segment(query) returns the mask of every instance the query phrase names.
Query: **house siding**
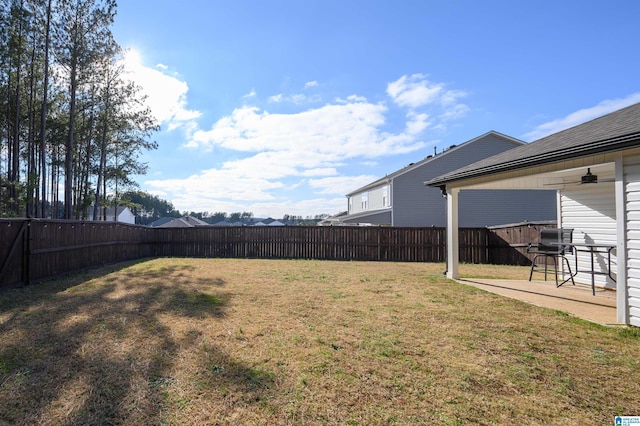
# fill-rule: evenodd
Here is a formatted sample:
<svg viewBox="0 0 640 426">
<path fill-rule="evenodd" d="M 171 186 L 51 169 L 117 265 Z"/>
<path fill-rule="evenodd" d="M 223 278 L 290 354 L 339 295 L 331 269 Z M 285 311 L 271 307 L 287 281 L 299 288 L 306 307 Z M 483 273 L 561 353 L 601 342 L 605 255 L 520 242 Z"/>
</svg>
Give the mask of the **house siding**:
<svg viewBox="0 0 640 426">
<path fill-rule="evenodd" d="M 374 188 L 369 191 L 369 210 L 377 210 L 389 207 L 383 205 L 383 196 L 384 188 L 389 186 L 385 184 L 378 187 Z"/>
<path fill-rule="evenodd" d="M 521 145 L 518 141 L 494 132 L 490 132 L 481 136 L 410 165 L 348 195 L 348 215 L 343 219 L 345 223 L 368 223 L 401 227 L 446 227 L 446 202 L 439 188 L 425 186 L 424 182 L 428 181 L 435 177 L 488 157 L 510 150 Z M 500 225 L 525 221 L 556 220 L 556 191 L 538 190 L 475 190 L 462 192 L 460 196 L 459 224 L 463 227 L 479 227 Z M 383 205 L 384 187 L 389 186 L 390 205 Z M 362 197 L 363 193 L 368 193 L 368 205 L 366 209 L 362 209 Z M 380 214 L 389 210 L 393 213 Z"/>
<path fill-rule="evenodd" d="M 627 264 L 626 268 L 627 274 L 627 302 L 629 317 L 629 323 L 635 326 L 640 326 L 640 156 L 627 157 L 624 162 L 625 200 L 626 228 L 626 236 Z"/>
<path fill-rule="evenodd" d="M 373 187 L 363 191 L 350 195 L 348 203 L 349 205 L 349 214 L 356 214 L 378 210 L 383 208 L 383 188 L 389 184 L 385 184 L 377 187 Z M 367 200 L 367 206 L 363 207 L 362 203 L 363 195 L 366 195 Z"/>
<path fill-rule="evenodd" d="M 344 223 L 351 224 L 356 224 L 360 223 L 364 224 L 381 225 L 389 225 L 391 222 L 391 212 L 388 208 L 387 210 L 377 211 L 379 212 L 372 212 L 369 214 L 363 214 L 359 216 L 357 215 L 349 219 L 343 220 Z"/>
<path fill-rule="evenodd" d="M 97 219 L 93 218 L 93 208 L 90 209 L 88 216 L 88 220 L 92 220 L 112 222 L 116 221 L 122 223 L 135 224 L 135 216 L 131 210 L 127 207 L 118 207 L 119 212 L 118 214 L 117 221 L 114 217 L 115 208 L 107 208 L 106 214 L 101 208 Z"/>
<path fill-rule="evenodd" d="M 446 202 L 439 189 L 425 186 L 425 182 L 435 177 L 482 159 L 519 146 L 512 141 L 490 134 L 467 145 L 451 151 L 440 157 L 436 156 L 430 162 L 410 170 L 394 178 L 392 199 L 393 203 L 393 226 L 446 226 Z M 520 222 L 525 220 L 534 221 L 556 219 L 555 191 L 526 191 L 510 190 L 506 191 L 486 190 L 464 191 L 460 194 L 459 225 L 465 227 L 492 226 Z"/>
<path fill-rule="evenodd" d="M 376 214 L 376 211 L 389 208 L 389 206 L 384 206 L 383 199 L 384 188 L 390 185 L 386 183 L 377 187 L 373 187 L 361 192 L 353 194 L 349 196 L 348 204 L 349 208 L 348 213 L 351 215 L 365 213 L 369 213 Z M 362 198 L 363 194 L 367 194 L 367 207 L 363 209 L 362 202 Z M 388 189 L 388 194 L 390 194 L 392 190 Z"/>
<path fill-rule="evenodd" d="M 561 199 L 561 226 L 565 228 L 574 228 L 573 241 L 577 243 L 591 243 L 616 245 L 617 231 L 614 184 L 610 182 L 603 182 L 598 184 L 580 185 L 563 191 Z M 607 271 L 608 267 L 607 253 L 595 253 L 594 258 L 595 271 Z M 590 254 L 586 252 L 578 252 L 578 270 L 587 271 L 591 268 Z M 595 286 L 616 289 L 616 283 L 609 277 L 605 275 L 595 275 Z M 591 274 L 584 272 L 579 272 L 574 279 L 579 283 L 591 284 Z M 616 252 L 614 248 L 611 257 L 611 270 L 615 278 L 616 264 Z M 568 256 L 572 268 L 575 268 L 575 256 Z"/>
<path fill-rule="evenodd" d="M 531 221 L 544 221 L 556 219 L 556 196 L 555 191 L 527 190 L 476 190 L 474 191 L 461 191 L 459 202 L 459 223 L 464 227 L 473 227 L 492 226 Z"/>
</svg>

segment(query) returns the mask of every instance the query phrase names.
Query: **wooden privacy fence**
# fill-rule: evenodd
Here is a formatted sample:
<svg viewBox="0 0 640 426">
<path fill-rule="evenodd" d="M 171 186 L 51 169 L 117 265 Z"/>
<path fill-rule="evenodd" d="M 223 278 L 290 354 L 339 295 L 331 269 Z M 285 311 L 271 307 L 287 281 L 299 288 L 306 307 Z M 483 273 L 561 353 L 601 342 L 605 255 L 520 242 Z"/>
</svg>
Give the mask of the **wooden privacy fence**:
<svg viewBox="0 0 640 426">
<path fill-rule="evenodd" d="M 109 222 L 64 221 L 34 220 L 0 220 L 0 287 L 24 283 L 104 264 L 153 256 L 155 252 L 154 229 Z"/>
<path fill-rule="evenodd" d="M 104 264 L 150 257 L 165 257 L 265 258 L 418 262 L 446 262 L 446 230 L 442 228 L 344 227 L 211 227 L 185 228 L 152 228 L 109 222 L 63 221 L 32 219 L 0 219 L 0 288 L 25 283 Z M 537 240 L 540 228 L 554 226 L 546 223 L 528 223 L 494 228 L 463 228 L 459 230 L 460 262 L 524 265 L 530 261 L 526 253 L 526 243 Z"/>
<path fill-rule="evenodd" d="M 304 259 L 428 262 L 442 262 L 445 258 L 446 231 L 442 228 L 392 228 L 370 227 L 330 227 L 297 226 L 293 227 L 210 227 L 173 229 L 168 232 L 158 233 L 159 254 L 163 256 L 254 258 L 281 258 Z M 471 249 L 471 256 L 479 260 L 482 255 L 481 251 Z M 476 230 L 467 230 L 466 234 L 483 232 Z"/>
</svg>

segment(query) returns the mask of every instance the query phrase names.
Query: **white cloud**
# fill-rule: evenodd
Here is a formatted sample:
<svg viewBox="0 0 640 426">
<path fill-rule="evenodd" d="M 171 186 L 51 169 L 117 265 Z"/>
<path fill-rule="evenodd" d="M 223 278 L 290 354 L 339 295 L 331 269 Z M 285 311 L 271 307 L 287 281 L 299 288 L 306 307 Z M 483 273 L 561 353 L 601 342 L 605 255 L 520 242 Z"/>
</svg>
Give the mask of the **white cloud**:
<svg viewBox="0 0 640 426">
<path fill-rule="evenodd" d="M 461 118 L 465 116 L 469 111 L 469 107 L 464 104 L 455 104 L 445 110 L 440 114 L 439 118 L 442 123 L 444 123 L 452 120 L 456 120 Z"/>
<path fill-rule="evenodd" d="M 298 112 L 277 113 L 252 105 L 241 106 L 219 119 L 208 129 L 199 128 L 195 123 L 184 146 L 204 152 L 215 150 L 216 156 L 227 160 L 184 179 L 153 179 L 144 183 L 152 193 L 165 192 L 178 209 L 199 211 L 251 211 L 257 215 L 334 213 L 346 209 L 346 194 L 379 178 L 361 171 L 364 164 L 371 168 L 389 157 L 416 152 L 428 146 L 424 139 L 424 131 L 442 126 L 445 120 L 459 117 L 466 107 L 458 101 L 466 93 L 446 89 L 443 84 L 430 84 L 423 76 L 417 74 L 391 83 L 388 92 L 394 102 L 369 102 L 366 97 L 355 94 L 318 107 L 305 109 L 298 106 Z M 303 96 L 282 93 L 266 99 L 272 103 L 290 102 L 298 105 L 307 99 Z M 389 123 L 387 117 L 398 111 L 405 116 L 405 122 Z M 257 97 L 253 90 L 244 99 Z"/>
<path fill-rule="evenodd" d="M 268 101 L 271 103 L 279 103 L 288 102 L 292 103 L 296 105 L 301 105 L 305 103 L 308 99 L 306 95 L 302 94 L 292 94 L 290 95 L 279 94 L 268 97 Z"/>
<path fill-rule="evenodd" d="M 457 90 L 447 90 L 442 93 L 440 100 L 441 104 L 445 107 L 452 106 L 458 106 L 460 99 L 465 97 L 469 94 L 463 91 Z"/>
<path fill-rule="evenodd" d="M 466 115 L 469 110 L 468 106 L 461 102 L 461 99 L 467 96 L 467 92 L 456 90 L 447 89 L 444 83 L 429 82 L 424 74 L 414 74 L 409 76 L 405 75 L 387 85 L 387 93 L 394 103 L 402 107 L 408 108 L 407 117 L 407 134 L 418 134 L 429 128 L 436 130 L 445 130 L 447 122 L 461 118 Z"/>
<path fill-rule="evenodd" d="M 269 175 L 264 177 L 249 173 L 243 173 L 243 168 L 232 165 L 227 165 L 221 169 L 214 169 L 206 170 L 185 179 L 175 179 L 149 180 L 144 183 L 153 191 L 160 191 L 172 194 L 171 200 L 177 207 L 209 204 L 213 202 L 253 202 L 276 199 L 270 191 L 284 186 L 282 182 L 271 179 Z M 211 210 L 211 206 L 204 210 Z"/>
<path fill-rule="evenodd" d="M 338 98 L 336 100 L 337 103 L 341 104 L 345 104 L 355 102 L 364 103 L 368 102 L 367 98 L 363 96 L 353 95 L 349 95 L 346 99 Z"/>
<path fill-rule="evenodd" d="M 290 96 L 289 95 L 289 100 L 293 103 L 297 105 L 301 105 L 307 101 L 307 97 L 305 95 L 301 94 L 294 94 Z"/>
<path fill-rule="evenodd" d="M 408 120 L 406 126 L 406 133 L 412 135 L 418 135 L 431 125 L 431 123 L 429 120 L 429 115 L 425 113 L 421 113 L 417 114 L 413 113 L 408 113 Z"/>
<path fill-rule="evenodd" d="M 387 93 L 396 104 L 405 107 L 416 108 L 433 103 L 439 99 L 444 91 L 444 85 L 441 83 L 432 83 L 427 80 L 423 74 L 416 74 L 409 76 L 403 76 L 399 79 L 387 85 Z"/>
<path fill-rule="evenodd" d="M 302 174 L 304 176 L 312 177 L 319 176 L 333 176 L 338 174 L 337 168 L 333 167 L 326 167 L 324 168 L 317 168 L 305 170 Z"/>
<path fill-rule="evenodd" d="M 357 102 L 339 105 L 331 104 L 318 108 L 291 114 L 272 114 L 255 107 L 244 107 L 234 110 L 231 115 L 221 119 L 208 131 L 197 131 L 187 146 L 208 148 L 217 146 L 238 151 L 257 152 L 266 150 L 300 152 L 326 155 L 336 159 L 357 156 L 375 157 L 400 151 L 419 149 L 409 137 L 394 141 L 394 137 L 381 132 L 380 127 L 384 125 L 387 108 L 381 104 Z"/>
<path fill-rule="evenodd" d="M 316 87 L 318 86 L 318 82 L 314 80 L 315 81 L 310 81 L 305 84 L 305 89 L 310 89 L 308 88 Z"/>
<path fill-rule="evenodd" d="M 285 214 L 294 215 L 312 216 L 323 214 L 333 214 L 347 210 L 346 200 L 344 197 L 328 198 L 316 197 L 295 201 L 289 200 L 281 202 L 272 202 L 256 203 L 249 206 L 249 211 L 256 212 L 269 212 L 267 213 L 258 213 L 254 215 L 258 217 L 270 215 L 275 218 L 283 217 Z M 231 211 L 240 211 L 238 210 L 228 210 Z"/>
<path fill-rule="evenodd" d="M 181 211 L 237 212 L 246 211 L 252 212 L 257 216 L 281 217 L 285 214 L 306 215 L 332 214 L 346 209 L 345 188 L 349 188 L 349 177 L 342 177 L 343 182 L 335 182 L 333 191 L 326 190 L 318 191 L 318 194 L 334 194 L 339 196 L 331 198 L 310 197 L 300 200 L 293 200 L 284 196 L 274 196 L 274 191 L 283 191 L 287 189 L 282 182 L 260 177 L 244 175 L 242 168 L 237 168 L 228 163 L 224 168 L 208 170 L 184 179 L 151 180 L 144 183 L 151 193 L 166 199 L 170 199 L 175 207 Z M 319 179 L 312 184 L 312 188 L 322 188 Z M 352 184 L 360 184 L 356 177 Z M 365 180 L 373 177 L 367 176 Z M 292 185 L 291 189 L 298 185 Z"/>
<path fill-rule="evenodd" d="M 187 99 L 188 87 L 187 83 L 163 72 L 169 68 L 159 63 L 156 69 L 144 66 L 138 53 L 133 50 L 128 50 L 124 56 L 125 69 L 131 80 L 141 87 L 143 93 L 148 97 L 147 104 L 155 117 L 161 125 L 165 125 L 170 130 L 187 125 L 202 115 L 199 111 L 187 109 Z"/>
<path fill-rule="evenodd" d="M 379 177 L 370 175 L 360 175 L 358 176 L 343 176 L 329 177 L 318 179 L 313 179 L 309 180 L 308 185 L 312 188 L 316 189 L 319 194 L 334 194 L 345 195 L 374 181 L 380 178 Z"/>
<path fill-rule="evenodd" d="M 640 92 L 637 92 L 623 98 L 609 100 L 605 100 L 592 107 L 579 110 L 561 118 L 544 123 L 538 126 L 532 131 L 524 135 L 523 139 L 530 140 L 536 140 L 552 134 L 594 119 L 630 105 L 640 102 Z"/>
</svg>

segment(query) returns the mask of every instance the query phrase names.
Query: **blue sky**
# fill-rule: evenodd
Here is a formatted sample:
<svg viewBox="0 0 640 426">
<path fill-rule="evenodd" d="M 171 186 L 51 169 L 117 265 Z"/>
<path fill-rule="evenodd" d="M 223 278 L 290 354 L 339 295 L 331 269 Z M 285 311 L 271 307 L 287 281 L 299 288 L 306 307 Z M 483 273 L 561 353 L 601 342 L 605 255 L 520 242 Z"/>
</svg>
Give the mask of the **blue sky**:
<svg viewBox="0 0 640 426">
<path fill-rule="evenodd" d="M 137 179 L 141 188 L 172 202 L 179 211 L 253 212 L 256 217 L 331 214 L 347 209 L 345 194 L 435 152 L 494 130 L 527 142 L 640 101 L 640 58 L 638 54 L 640 2 L 633 0 L 496 1 L 490 0 L 227 0 L 131 0 L 119 2 L 114 32 L 118 42 L 130 51 L 126 58 L 132 77 L 142 86 L 162 130 L 154 135 L 160 149 L 143 154 L 150 173 Z"/>
</svg>

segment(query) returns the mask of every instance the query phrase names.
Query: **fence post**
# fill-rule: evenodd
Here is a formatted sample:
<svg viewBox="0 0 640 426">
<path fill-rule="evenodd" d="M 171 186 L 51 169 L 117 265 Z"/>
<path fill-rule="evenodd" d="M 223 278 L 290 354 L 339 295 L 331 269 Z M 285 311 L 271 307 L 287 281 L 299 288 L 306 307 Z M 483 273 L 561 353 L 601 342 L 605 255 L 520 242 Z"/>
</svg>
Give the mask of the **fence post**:
<svg viewBox="0 0 640 426">
<path fill-rule="evenodd" d="M 24 231 L 23 246 L 23 269 L 24 279 L 25 285 L 29 285 L 31 280 L 30 279 L 30 271 L 31 249 L 31 241 L 32 237 L 31 228 L 31 219 L 28 219 L 25 223 L 26 227 Z"/>
</svg>

